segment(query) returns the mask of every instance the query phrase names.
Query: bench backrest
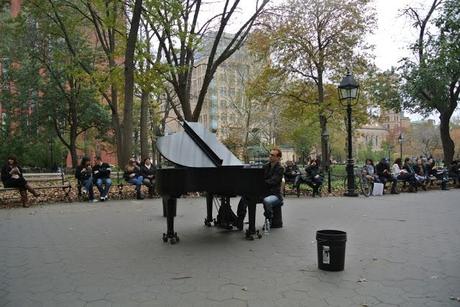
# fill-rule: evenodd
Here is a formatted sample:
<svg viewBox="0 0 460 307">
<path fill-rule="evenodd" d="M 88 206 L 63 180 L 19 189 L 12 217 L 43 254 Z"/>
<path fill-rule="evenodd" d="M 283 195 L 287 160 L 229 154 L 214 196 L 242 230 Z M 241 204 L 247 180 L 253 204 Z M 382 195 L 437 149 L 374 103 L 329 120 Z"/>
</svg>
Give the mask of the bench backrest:
<svg viewBox="0 0 460 307">
<path fill-rule="evenodd" d="M 36 182 L 34 183 L 41 182 L 59 182 L 63 185 L 69 184 L 65 177 L 65 174 L 61 172 L 57 172 L 59 173 L 24 173 L 23 175 L 25 179 L 29 182 Z M 1 181 L 0 183 L 0 187 L 3 187 L 3 183 Z"/>
</svg>

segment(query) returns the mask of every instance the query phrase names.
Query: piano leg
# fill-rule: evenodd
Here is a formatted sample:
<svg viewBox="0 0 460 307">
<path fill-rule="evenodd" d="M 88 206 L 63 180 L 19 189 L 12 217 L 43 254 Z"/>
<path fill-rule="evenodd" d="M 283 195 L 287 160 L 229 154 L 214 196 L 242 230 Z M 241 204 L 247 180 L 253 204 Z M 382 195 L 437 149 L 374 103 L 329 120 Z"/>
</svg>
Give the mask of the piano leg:
<svg viewBox="0 0 460 307">
<path fill-rule="evenodd" d="M 163 217 L 167 217 L 167 198 L 163 197 L 162 199 L 163 209 Z M 176 214 L 174 210 L 174 212 L 174 217 Z"/>
<path fill-rule="evenodd" d="M 174 230 L 174 218 L 176 215 L 177 202 L 177 198 L 171 197 L 163 197 L 163 203 L 166 203 L 166 207 L 167 227 L 167 234 L 163 233 L 163 241 L 166 242 L 170 241 L 171 244 L 176 244 L 179 240 L 179 238 Z"/>
<path fill-rule="evenodd" d="M 208 194 L 206 195 L 207 213 L 207 217 L 206 217 L 204 222 L 206 226 L 210 227 L 212 222 L 213 222 L 213 194 Z"/>
<path fill-rule="evenodd" d="M 256 218 L 256 207 L 257 201 L 250 199 L 248 202 L 248 212 L 249 226 L 246 232 L 246 239 L 250 240 L 254 240 L 256 237 L 260 239 L 261 235 L 258 230 L 257 231 L 255 226 Z"/>
<path fill-rule="evenodd" d="M 256 202 L 252 201 L 248 202 L 248 213 L 249 225 L 248 229 L 249 233 L 254 234 L 256 233 L 255 223 L 256 219 Z"/>
</svg>

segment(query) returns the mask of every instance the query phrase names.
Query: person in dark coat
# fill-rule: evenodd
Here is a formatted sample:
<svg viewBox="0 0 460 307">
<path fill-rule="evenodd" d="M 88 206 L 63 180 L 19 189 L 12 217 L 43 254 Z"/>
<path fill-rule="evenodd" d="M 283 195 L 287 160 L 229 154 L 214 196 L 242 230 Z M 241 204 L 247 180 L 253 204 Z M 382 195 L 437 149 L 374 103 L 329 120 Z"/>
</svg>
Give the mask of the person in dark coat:
<svg viewBox="0 0 460 307">
<path fill-rule="evenodd" d="M 300 171 L 298 167 L 295 163 L 291 161 L 287 161 L 286 163 L 284 175 L 286 182 L 294 183 L 296 178 L 300 173 Z"/>
<path fill-rule="evenodd" d="M 151 162 L 151 159 L 148 157 L 144 159 L 140 169 L 140 172 L 143 178 L 143 184 L 148 187 L 149 195 L 150 198 L 152 198 L 154 193 L 155 186 L 155 182 L 156 168 Z"/>
<path fill-rule="evenodd" d="M 453 179 L 454 183 L 457 187 L 460 187 L 460 164 L 458 160 L 453 160 L 450 166 L 449 172 L 449 176 Z"/>
<path fill-rule="evenodd" d="M 381 183 L 386 184 L 386 182 L 391 182 L 391 194 L 399 194 L 396 189 L 397 185 L 397 179 L 391 175 L 391 169 L 388 161 L 386 158 L 382 158 L 376 166 L 376 172 Z"/>
<path fill-rule="evenodd" d="M 96 156 L 96 162 L 93 168 L 93 179 L 100 194 L 100 201 L 104 201 L 108 199 L 109 191 L 112 184 L 112 181 L 110 177 L 111 173 L 111 166 L 107 163 L 103 162 L 101 156 Z"/>
<path fill-rule="evenodd" d="M 21 196 L 21 201 L 24 207 L 29 207 L 27 191 L 31 192 L 36 198 L 41 194 L 34 190 L 30 184 L 26 180 L 23 175 L 23 171 L 18 162 L 16 156 L 10 155 L 7 160 L 1 171 L 1 180 L 5 188 L 17 188 Z"/>
<path fill-rule="evenodd" d="M 83 191 L 88 193 L 88 198 L 89 202 L 94 202 L 93 181 L 92 172 L 92 168 L 90 158 L 86 156 L 82 158 L 80 165 L 78 165 L 75 172 L 75 176 L 76 178 L 79 182 L 83 190 Z"/>
<path fill-rule="evenodd" d="M 141 187 L 143 183 L 143 176 L 141 175 L 141 171 L 140 167 L 137 162 L 135 158 L 131 158 L 128 163 L 128 164 L 125 168 L 124 177 L 127 182 L 131 184 L 136 186 L 136 198 L 141 200 L 145 198 L 144 197 L 141 191 Z"/>
<path fill-rule="evenodd" d="M 282 220 L 277 218 L 277 223 L 273 223 L 274 217 L 273 208 L 283 206 L 283 201 L 281 187 L 284 172 L 284 168 L 281 166 L 280 162 L 282 155 L 281 151 L 277 148 L 270 151 L 269 162 L 264 165 L 264 181 L 267 188 L 267 194 L 263 196 L 262 202 L 264 206 L 264 215 L 269 220 L 271 228 L 278 228 L 282 227 Z M 243 230 L 243 224 L 249 201 L 246 196 L 242 196 L 238 205 L 236 225 L 238 229 Z"/>
<path fill-rule="evenodd" d="M 448 173 L 447 169 L 443 168 L 444 167 L 437 166 L 435 160 L 431 157 L 428 161 L 428 167 L 427 167 L 429 176 L 433 176 L 437 178 L 436 179 L 441 181 L 441 190 L 449 190 L 447 186 L 448 182 Z"/>
</svg>

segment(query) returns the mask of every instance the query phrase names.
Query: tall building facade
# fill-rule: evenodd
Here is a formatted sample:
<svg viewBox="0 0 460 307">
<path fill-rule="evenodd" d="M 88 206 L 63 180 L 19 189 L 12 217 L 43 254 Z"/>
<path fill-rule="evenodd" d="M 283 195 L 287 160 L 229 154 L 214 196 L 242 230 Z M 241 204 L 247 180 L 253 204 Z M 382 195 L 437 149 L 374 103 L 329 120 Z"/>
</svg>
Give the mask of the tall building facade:
<svg viewBox="0 0 460 307">
<path fill-rule="evenodd" d="M 270 112 L 268 106 L 264 105 L 259 102 L 249 100 L 246 95 L 247 86 L 250 80 L 257 72 L 258 67 L 256 59 L 252 56 L 244 45 L 217 68 L 215 75 L 209 86 L 200 116 L 199 121 L 210 130 L 216 132 L 218 138 L 222 141 L 233 139 L 242 139 L 244 134 L 249 134 L 248 138 L 258 138 L 267 143 L 273 143 L 273 136 L 270 141 L 270 133 L 260 133 L 270 131 Z M 191 100 L 192 108 L 194 108 L 203 83 L 208 59 L 208 53 L 211 48 L 213 38 L 211 33 L 210 38 L 204 40 L 202 51 L 197 53 L 195 60 L 195 68 L 192 74 L 191 91 Z M 218 55 L 233 37 L 229 34 L 225 34 L 222 39 L 217 52 Z"/>
<path fill-rule="evenodd" d="M 385 146 L 395 148 L 399 141 L 400 136 L 404 137 L 404 135 L 410 128 L 411 123 L 409 118 L 405 116 L 403 112 L 396 112 L 392 110 L 387 110 L 382 112 L 379 118 L 364 126 L 356 130 L 355 139 L 355 144 L 358 149 L 370 146 L 373 151 L 383 150 Z"/>
</svg>

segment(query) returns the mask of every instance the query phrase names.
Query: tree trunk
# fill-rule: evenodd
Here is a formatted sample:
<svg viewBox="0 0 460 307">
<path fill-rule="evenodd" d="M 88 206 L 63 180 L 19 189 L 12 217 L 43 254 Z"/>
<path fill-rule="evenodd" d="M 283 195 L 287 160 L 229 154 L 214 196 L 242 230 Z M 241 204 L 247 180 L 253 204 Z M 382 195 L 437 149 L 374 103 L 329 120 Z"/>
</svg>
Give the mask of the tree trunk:
<svg viewBox="0 0 460 307">
<path fill-rule="evenodd" d="M 455 151 L 455 145 L 453 141 L 450 136 L 450 119 L 452 115 L 453 112 L 449 111 L 441 113 L 440 118 L 440 133 L 442 144 L 444 156 L 444 161 L 445 165 L 449 165 L 452 163 Z"/>
<path fill-rule="evenodd" d="M 125 94 L 123 120 L 123 147 L 121 150 L 121 164 L 123 165 L 127 164 L 131 154 L 133 146 L 133 111 L 134 89 L 134 55 L 140 21 L 140 18 L 143 0 L 136 0 L 135 2 L 128 38 L 126 46 L 124 75 L 125 79 Z"/>
<path fill-rule="evenodd" d="M 149 100 L 150 94 L 144 90 L 142 90 L 141 97 L 141 102 L 140 125 L 140 141 L 141 155 L 142 159 L 149 157 L 149 141 L 148 137 L 149 131 L 148 127 L 149 109 Z"/>
<path fill-rule="evenodd" d="M 320 108 L 319 117 L 320 129 L 321 133 L 320 137 L 321 145 L 321 168 L 326 169 L 329 157 L 328 156 L 328 146 L 327 142 L 323 136 L 327 131 L 327 119 L 322 112 L 321 108 L 324 102 L 324 92 L 323 75 L 323 71 L 320 69 L 318 69 L 318 79 L 317 83 L 318 93 L 318 103 Z"/>
<path fill-rule="evenodd" d="M 246 131 L 244 139 L 243 150 L 243 158 L 245 163 L 249 163 L 248 144 L 249 139 L 249 135 L 251 116 L 251 111 L 249 107 L 249 110 L 247 114 L 246 123 Z"/>
</svg>

